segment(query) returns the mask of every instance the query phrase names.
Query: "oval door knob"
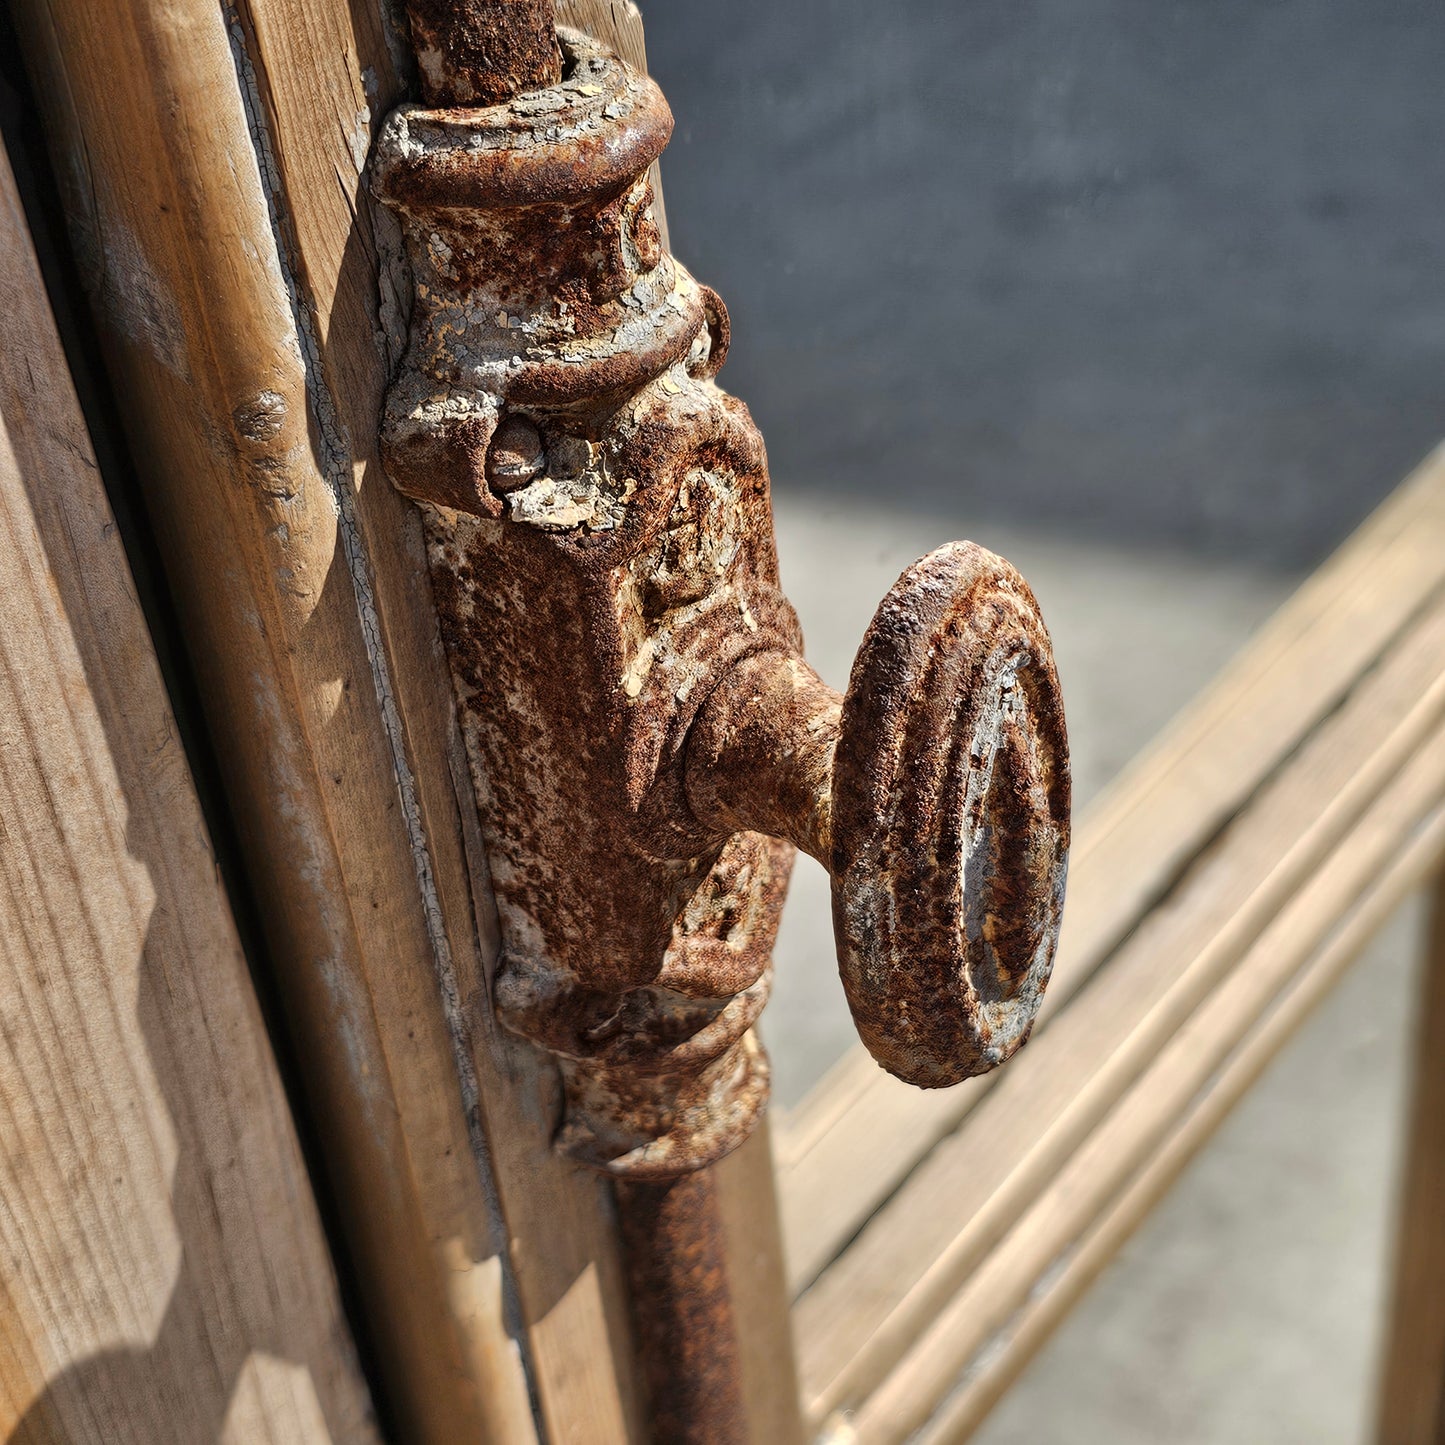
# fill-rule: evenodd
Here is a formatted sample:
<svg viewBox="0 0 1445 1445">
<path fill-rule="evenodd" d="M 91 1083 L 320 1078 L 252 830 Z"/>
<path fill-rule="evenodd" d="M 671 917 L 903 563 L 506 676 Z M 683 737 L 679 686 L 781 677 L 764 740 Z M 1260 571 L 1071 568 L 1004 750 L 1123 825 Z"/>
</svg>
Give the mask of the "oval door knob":
<svg viewBox="0 0 1445 1445">
<path fill-rule="evenodd" d="M 997 1066 L 1027 1038 L 1051 968 L 1062 908 L 1070 826 L 1067 739 L 1050 641 L 1031 590 L 1010 563 L 966 541 L 944 546 L 906 570 L 879 606 L 856 658 L 846 696 L 840 699 L 797 654 L 763 650 L 736 664 L 711 694 L 688 735 L 688 801 L 701 821 L 731 831 L 746 829 L 788 838 L 823 863 L 832 877 L 835 931 L 842 981 L 860 1036 L 879 1064 L 911 1084 L 941 1088 Z"/>
</svg>

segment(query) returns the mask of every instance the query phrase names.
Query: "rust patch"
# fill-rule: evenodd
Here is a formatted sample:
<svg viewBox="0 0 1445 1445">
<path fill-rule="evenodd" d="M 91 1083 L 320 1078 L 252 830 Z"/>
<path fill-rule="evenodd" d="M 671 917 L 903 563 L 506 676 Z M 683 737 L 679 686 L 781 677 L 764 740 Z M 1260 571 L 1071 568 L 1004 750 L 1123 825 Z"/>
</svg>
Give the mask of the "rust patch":
<svg viewBox="0 0 1445 1445">
<path fill-rule="evenodd" d="M 859 650 L 841 716 L 841 738 L 835 762 L 830 865 L 841 974 L 860 1037 L 883 1066 L 910 1083 L 939 1088 L 997 1066 L 1027 1039 L 1051 970 L 1062 911 L 1070 832 L 1070 782 L 1065 724 L 1049 639 L 1030 588 L 1007 562 L 973 543 L 952 543 L 908 568 L 881 604 Z"/>
<path fill-rule="evenodd" d="M 518 93 L 553 85 L 561 78 L 561 57 L 556 39 L 553 0 L 405 0 L 424 96 L 428 104 L 439 106 L 483 106 L 506 100 Z"/>
</svg>

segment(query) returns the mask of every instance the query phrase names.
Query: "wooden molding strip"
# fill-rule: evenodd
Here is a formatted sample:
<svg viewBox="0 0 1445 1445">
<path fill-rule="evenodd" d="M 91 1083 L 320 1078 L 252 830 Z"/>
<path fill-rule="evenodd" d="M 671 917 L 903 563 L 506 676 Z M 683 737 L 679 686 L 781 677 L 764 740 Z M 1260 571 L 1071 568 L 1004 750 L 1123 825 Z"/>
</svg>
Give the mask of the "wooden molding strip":
<svg viewBox="0 0 1445 1445">
<path fill-rule="evenodd" d="M 1299 971 L 1292 983 L 1210 1079 L 1167 1138 L 1150 1153 L 1148 1160 L 1089 1230 L 1054 1260 L 1025 1303 L 958 1374 L 959 1384 L 916 1437 L 916 1445 L 952 1445 L 969 1437 L 1071 1309 L 1309 1015 L 1319 1005 L 1408 894 L 1440 868 L 1445 851 L 1445 813 L 1438 808 L 1319 950 Z M 859 1442 L 870 1437 L 860 1429 Z"/>
<path fill-rule="evenodd" d="M 1413 1088 L 1392 1255 L 1391 1299 L 1382 1338 L 1376 1387 L 1374 1440 L 1380 1445 L 1438 1445 L 1445 1416 L 1445 1218 L 1440 1207 L 1445 1194 L 1445 1020 L 1445 873 L 1443 869 L 1433 882 L 1413 1035 Z"/>
<path fill-rule="evenodd" d="M 0 756 L 0 1439 L 102 1445 L 149 1441 L 374 1441 L 378 1439 L 297 1139 L 155 657 L 54 325 L 7 161 L 0 149 Z"/>
<path fill-rule="evenodd" d="M 1070 1000 L 1204 848 L 1324 717 L 1337 707 L 1381 654 L 1445 584 L 1445 452 L 1438 449 L 1299 591 L 1209 689 L 1122 776 L 1078 828 L 1057 965 L 1034 1038 L 1042 1038 Z M 860 1048 L 851 1051 L 778 1130 L 781 1205 L 791 1281 L 796 1293 L 806 1288 L 930 1151 L 994 1087 L 995 1075 L 968 1082 L 951 1090 L 921 1095 L 875 1068 Z"/>
<path fill-rule="evenodd" d="M 1443 599 L 1317 731 L 1080 994 L 1051 1030 L 1034 1042 L 1002 1073 L 999 1084 L 917 1170 L 795 1307 L 805 1396 L 815 1415 L 863 1397 L 906 1350 L 1054 1175 L 1215 990 L 1359 825 L 1359 819 L 1445 720 L 1445 603 Z"/>
</svg>

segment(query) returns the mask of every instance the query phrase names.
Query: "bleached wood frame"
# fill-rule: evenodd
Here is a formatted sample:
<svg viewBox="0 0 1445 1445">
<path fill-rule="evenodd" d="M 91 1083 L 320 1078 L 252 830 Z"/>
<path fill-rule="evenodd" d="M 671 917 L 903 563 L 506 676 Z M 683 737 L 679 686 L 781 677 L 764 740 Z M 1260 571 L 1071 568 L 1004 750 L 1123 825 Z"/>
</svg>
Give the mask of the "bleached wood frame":
<svg viewBox="0 0 1445 1445">
<path fill-rule="evenodd" d="M 5 148 L 0 146 L 0 1030 L 0 1439 L 87 1445 L 194 1440 L 380 1443 L 294 1126 L 151 641 L 65 359 Z"/>
</svg>

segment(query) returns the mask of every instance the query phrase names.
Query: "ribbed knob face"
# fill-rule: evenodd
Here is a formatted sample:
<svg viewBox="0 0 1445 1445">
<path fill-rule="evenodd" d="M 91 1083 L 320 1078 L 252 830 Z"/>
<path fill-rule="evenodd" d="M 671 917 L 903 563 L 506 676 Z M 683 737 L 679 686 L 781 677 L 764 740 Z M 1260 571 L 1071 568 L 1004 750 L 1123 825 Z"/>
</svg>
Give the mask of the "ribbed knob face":
<svg viewBox="0 0 1445 1445">
<path fill-rule="evenodd" d="M 1007 562 L 973 543 L 951 543 L 905 571 L 879 608 L 857 656 L 843 710 L 832 788 L 834 911 L 841 975 L 861 1038 L 879 1063 L 903 1080 L 925 1087 L 944 1087 L 998 1065 L 1026 1039 L 1051 968 L 1062 909 L 1069 837 L 1069 772 L 1065 728 L 1049 638 L 1028 585 Z"/>
</svg>

